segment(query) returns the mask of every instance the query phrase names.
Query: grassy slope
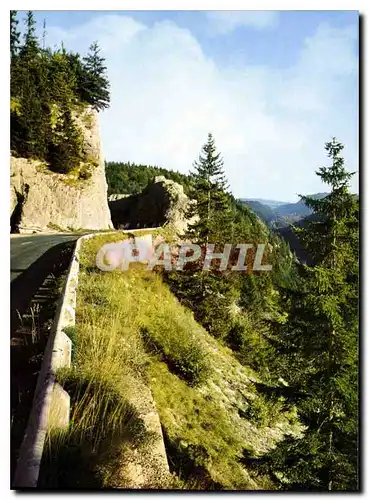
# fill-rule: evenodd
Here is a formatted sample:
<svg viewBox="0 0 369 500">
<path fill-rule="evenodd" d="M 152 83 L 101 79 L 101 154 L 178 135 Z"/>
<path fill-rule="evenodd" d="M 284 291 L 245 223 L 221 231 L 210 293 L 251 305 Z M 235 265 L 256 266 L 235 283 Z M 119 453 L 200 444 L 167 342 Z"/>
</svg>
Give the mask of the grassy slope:
<svg viewBox="0 0 369 500">
<path fill-rule="evenodd" d="M 145 271 L 137 264 L 128 271 L 101 272 L 95 266 L 95 255 L 104 242 L 122 240 L 122 235 L 102 235 L 83 243 L 79 283 L 73 371 L 63 375 L 64 384 L 74 387 L 72 429 L 81 444 L 81 436 L 93 432 L 93 445 L 87 443 L 88 453 L 95 458 L 87 460 L 89 468 L 101 486 L 126 486 L 122 464 L 128 446 L 138 446 L 147 438 L 136 431 L 140 426 L 131 405 L 132 378 L 143 380 L 151 388 L 165 435 L 169 464 L 179 478 L 173 483 L 174 487 L 244 489 L 272 488 L 262 478 L 252 477 L 240 462 L 245 449 L 256 455 L 263 453 L 288 432 L 299 432 L 296 416 L 282 411 L 282 401 L 267 402 L 256 391 L 252 382 L 258 378 L 251 370 L 240 365 L 230 350 L 219 343 L 195 322 L 191 311 L 181 306 L 157 273 Z M 114 445 L 114 460 L 106 450 L 107 440 Z M 113 411 L 109 403 L 115 401 Z"/>
</svg>

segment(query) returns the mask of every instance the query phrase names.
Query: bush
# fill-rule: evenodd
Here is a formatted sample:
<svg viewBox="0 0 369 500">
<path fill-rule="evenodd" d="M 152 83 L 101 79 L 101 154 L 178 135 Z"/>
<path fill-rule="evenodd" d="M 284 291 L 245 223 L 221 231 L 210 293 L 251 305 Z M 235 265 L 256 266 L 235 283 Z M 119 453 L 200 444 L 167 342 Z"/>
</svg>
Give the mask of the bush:
<svg viewBox="0 0 369 500">
<path fill-rule="evenodd" d="M 268 368 L 273 355 L 273 349 L 266 336 L 267 331 L 267 326 L 260 320 L 254 318 L 246 313 L 240 315 L 227 336 L 227 341 L 231 348 L 238 354 L 237 357 L 242 364 L 249 366 L 256 370 L 263 376 L 269 376 L 269 372 Z"/>
<path fill-rule="evenodd" d="M 246 409 L 244 409 L 240 412 L 242 417 L 245 418 L 258 427 L 272 426 L 280 414 L 283 407 L 284 398 L 272 397 L 268 398 L 262 395 L 260 395 L 249 403 Z"/>
<path fill-rule="evenodd" d="M 90 169 L 88 165 L 84 165 L 80 168 L 78 176 L 80 178 L 78 179 L 86 180 L 90 179 L 92 175 L 91 169 Z"/>
<path fill-rule="evenodd" d="M 196 340 L 190 336 L 178 322 L 168 320 L 168 318 L 162 318 L 163 320 L 156 323 L 157 324 L 143 327 L 141 331 L 146 345 L 150 350 L 161 354 L 171 371 L 175 373 L 184 379 L 191 385 L 198 385 L 205 382 L 208 378 L 210 373 L 209 364 L 207 360 L 207 354 L 203 346 Z"/>
</svg>

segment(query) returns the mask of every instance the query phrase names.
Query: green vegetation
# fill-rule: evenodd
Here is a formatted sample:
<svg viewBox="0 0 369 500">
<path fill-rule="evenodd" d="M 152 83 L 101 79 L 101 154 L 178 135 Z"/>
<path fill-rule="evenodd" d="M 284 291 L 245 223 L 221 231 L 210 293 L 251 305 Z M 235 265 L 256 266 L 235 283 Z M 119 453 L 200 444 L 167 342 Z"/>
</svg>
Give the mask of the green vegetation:
<svg viewBox="0 0 369 500">
<path fill-rule="evenodd" d="M 201 245 L 214 242 L 216 251 L 222 251 L 225 243 L 265 243 L 264 262 L 273 265 L 270 272 L 251 271 L 256 251 L 249 251 L 246 260 L 248 271 L 234 273 L 228 268 L 222 272 L 216 266 L 205 272 L 200 261 L 187 264 L 183 272 L 149 272 L 137 263 L 127 272 L 100 272 L 95 265 L 96 254 L 104 243 L 122 241 L 122 234 L 100 235 L 84 243 L 81 264 L 73 369 L 59 376 L 63 384 L 72 388 L 74 409 L 71 429 L 59 449 L 94 455 L 86 462 L 100 486 L 124 486 L 127 482 L 122 464 L 130 449 L 144 447 L 149 440 L 134 409 L 137 380 L 151 388 L 162 426 L 168 458 L 173 478 L 152 486 L 184 489 L 309 490 L 357 490 L 358 346 L 358 199 L 347 192 L 350 174 L 346 172 L 340 152 L 343 146 L 335 141 L 325 145 L 333 165 L 319 169 L 318 174 L 333 189 L 325 198 L 303 199 L 314 214 L 305 225 L 296 228 L 296 237 L 312 258 L 310 265 L 300 265 L 285 242 L 268 228 L 244 205 L 227 193 L 221 156 L 216 152 L 214 139 L 210 135 L 187 185 L 189 195 L 197 200 L 199 218 L 190 225 L 187 237 Z M 104 388 L 98 400 L 119 398 L 114 417 L 103 416 L 110 429 L 117 429 L 114 439 L 89 405 L 83 403 Z M 176 237 L 165 227 L 152 234 L 176 243 Z M 83 422 L 98 429 L 83 447 L 88 431 Z M 238 256 L 231 254 L 232 265 Z M 135 425 L 142 429 L 136 436 Z"/>
<path fill-rule="evenodd" d="M 87 375 L 81 370 L 76 370 L 59 373 L 60 381 L 71 396 L 72 411 L 70 428 L 67 432 L 53 431 L 49 433 L 43 457 L 39 481 L 39 488 L 73 489 L 80 488 L 84 489 L 114 487 L 123 486 L 117 473 L 122 466 L 125 452 L 132 441 L 137 445 L 142 445 L 147 437 L 135 410 L 124 397 L 124 387 L 120 383 L 116 388 L 111 382 Z"/>
<path fill-rule="evenodd" d="M 215 243 L 221 252 L 224 243 L 247 241 L 259 243 L 261 238 L 271 243 L 273 252 L 267 256 L 273 267 L 271 273 L 236 273 L 202 270 L 202 262 L 187 264 L 185 271 L 165 274 L 165 278 L 181 302 L 194 311 L 195 317 L 213 337 L 222 339 L 232 348 L 241 362 L 257 370 L 268 390 L 258 403 L 244 412 L 245 418 L 265 425 L 264 408 L 281 405 L 278 394 L 288 395 L 289 402 L 296 404 L 302 423 L 307 429 L 303 438 L 286 439 L 260 461 L 259 473 L 269 473 L 270 480 L 283 489 L 326 490 L 357 490 L 358 364 L 358 198 L 347 191 L 351 175 L 344 169 L 344 159 L 340 155 L 343 145 L 334 140 L 325 146 L 333 165 L 320 168 L 317 173 L 332 191 L 323 197 L 301 197 L 313 214 L 304 225 L 295 229 L 302 246 L 312 259 L 311 265 L 298 265 L 282 240 L 258 224 L 251 234 L 247 211 L 240 213 L 239 208 L 227 193 L 221 157 L 216 151 L 213 139 L 210 135 L 195 166 L 191 195 L 197 202 L 199 219 L 191 226 L 186 237 L 200 244 Z"/>
<path fill-rule="evenodd" d="M 89 404 L 83 407 L 89 385 L 93 383 L 93 395 L 102 387 L 121 401 L 113 418 L 104 416 L 110 430 L 119 428 L 111 445 L 111 436 L 102 422 L 94 436 L 94 461 L 88 463 L 103 486 L 124 486 L 128 482 L 123 473 L 115 473 L 132 447 L 144 447 L 150 438 L 144 430 L 136 435 L 131 429 L 140 424 L 134 406 L 137 380 L 151 388 L 162 426 L 168 458 L 173 478 L 154 487 L 193 489 L 298 490 L 357 490 L 358 349 L 358 199 L 348 193 L 349 174 L 340 155 L 343 146 L 335 141 L 325 145 L 333 165 L 319 169 L 318 174 L 333 189 L 325 198 L 304 200 L 314 213 L 305 226 L 296 229 L 300 242 L 313 258 L 312 265 L 300 265 L 284 242 L 227 192 L 220 154 L 216 153 L 213 139 L 210 135 L 192 179 L 192 195 L 199 203 L 199 218 L 189 227 L 188 236 L 198 243 L 214 242 L 219 251 L 225 242 L 252 242 L 269 244 L 266 262 L 272 264 L 271 272 L 220 272 L 216 266 L 205 273 L 200 263 L 188 263 L 183 272 L 149 272 L 140 264 L 131 264 L 129 272 L 100 272 L 95 265 L 96 254 L 104 243 L 122 241 L 122 234 L 100 235 L 84 243 L 81 264 L 73 369 L 59 376 L 63 384 L 73 389 L 73 408 L 85 408 L 80 411 L 74 410 L 71 430 L 64 439 L 62 450 L 85 449 L 73 436 L 73 429 L 84 429 L 78 436 L 89 436 L 83 422 L 97 421 Z M 153 237 L 166 238 L 167 227 L 154 232 Z M 251 251 L 246 261 L 250 266 L 255 255 Z M 105 401 L 103 391 L 98 401 Z"/>
<path fill-rule="evenodd" d="M 193 183 L 193 190 L 191 193 L 196 201 L 196 206 L 191 209 L 190 217 L 198 214 L 198 220 L 191 225 L 187 235 L 189 239 L 195 243 L 205 244 L 219 242 L 220 238 L 219 227 L 226 227 L 232 223 L 231 213 L 231 208 L 226 191 L 228 187 L 223 167 L 224 163 L 220 153 L 216 153 L 216 149 L 213 137 L 209 133 L 207 142 L 203 147 L 198 160 L 194 162 L 194 172 L 192 173 Z"/>
<path fill-rule="evenodd" d="M 72 369 L 59 372 L 58 379 L 72 396 L 71 426 L 67 433 L 49 435 L 49 446 L 42 468 L 42 485 L 49 487 L 126 487 L 128 481 L 124 465 L 126 456 L 134 448 L 141 450 L 150 443 L 150 436 L 143 426 L 134 404 L 141 393 L 136 388 L 139 382 L 151 387 L 162 425 L 171 469 L 174 475 L 166 484 L 160 483 L 154 486 L 187 489 L 261 489 L 264 479 L 251 478 L 240 462 L 245 448 L 256 451 L 270 448 L 286 432 L 299 433 L 296 417 L 282 408 L 265 404 L 256 392 L 250 377 L 257 378 L 256 374 L 240 365 L 230 350 L 221 345 L 196 323 L 191 312 L 179 304 L 159 274 L 145 270 L 140 264 L 131 265 L 129 271 L 101 272 L 95 265 L 96 254 L 103 244 L 117 242 L 130 235 L 115 234 L 99 235 L 83 243 L 77 307 L 76 327 L 70 332 L 74 342 Z M 251 412 L 260 407 L 264 410 L 263 422 L 254 417 L 255 425 L 240 416 L 249 407 Z"/>
<path fill-rule="evenodd" d="M 261 202 L 254 200 L 242 200 L 243 203 L 247 206 L 264 221 L 268 224 L 274 220 L 275 216 L 274 211 L 268 206 L 261 203 Z"/>
<path fill-rule="evenodd" d="M 309 264 L 300 264 L 286 242 L 248 207 L 271 224 L 271 211 L 257 202 L 238 202 L 228 190 L 222 155 L 217 151 L 214 139 L 210 133 L 189 176 L 159 167 L 117 162 L 106 162 L 108 193 L 137 195 L 158 175 L 182 184 L 187 195 L 196 201 L 188 215 L 192 219 L 184 238 L 203 247 L 201 259 L 187 264 L 183 271 L 147 272 L 141 264 L 131 264 L 130 271 L 103 272 L 96 267 L 96 253 L 106 243 L 119 242 L 132 235 L 120 233 L 98 235 L 83 243 L 80 264 L 76 326 L 66 331 L 73 341 L 72 368 L 58 372 L 58 380 L 71 396 L 71 422 L 67 432 L 49 431 L 39 485 L 46 488 L 89 488 L 130 487 L 129 460 L 136 452 L 145 454 L 155 438 L 146 428 L 139 408 L 144 390 L 151 389 L 160 418 L 172 475 L 169 479 L 154 478 L 142 487 L 162 488 L 327 491 L 358 491 L 358 313 L 359 201 L 349 190 L 350 173 L 346 171 L 341 153 L 344 146 L 335 139 L 325 145 L 332 164 L 316 171 L 331 192 L 301 199 L 290 214 L 291 206 L 280 206 L 272 212 L 296 220 L 303 214 L 311 214 L 304 222 L 283 231 Z M 86 56 L 66 51 L 64 46 L 53 50 L 39 41 L 33 11 L 26 13 L 24 37 L 20 35 L 17 11 L 10 11 L 11 94 L 10 98 L 11 154 L 39 161 L 38 171 L 50 170 L 64 175 L 64 182 L 72 184 L 89 179 L 97 161 L 86 152 L 82 129 L 92 127 L 93 112 L 108 108 L 110 97 L 105 62 L 95 41 Z M 245 272 L 231 272 L 242 250 L 232 251 L 227 269 L 219 269 L 220 259 L 207 272 L 202 269 L 207 245 L 212 244 L 214 252 L 223 252 L 225 244 L 237 245 L 252 244 L 244 258 Z M 28 401 L 19 405 L 15 429 L 16 441 L 21 441 Z M 263 264 L 271 264 L 271 271 L 253 271 L 256 245 L 264 245 Z M 166 226 L 152 234 L 171 244 L 178 243 L 172 227 Z M 34 345 L 37 315 L 31 309 L 29 328 Z M 284 221 L 274 219 L 274 228 Z M 61 230 L 56 224 L 48 228 Z"/>
<path fill-rule="evenodd" d="M 304 198 L 305 203 L 318 215 L 302 228 L 298 228 L 298 235 L 314 260 L 314 266 L 305 266 L 300 270 L 303 278 L 300 292 L 289 298 L 289 320 L 279 332 L 278 358 L 283 377 L 295 388 L 297 404 L 302 421 L 308 428 L 303 439 L 297 442 L 293 440 L 286 441 L 266 458 L 267 469 L 273 474 L 277 471 L 283 479 L 281 486 L 296 489 L 337 490 L 358 490 L 358 444 L 357 437 L 358 413 L 358 199 L 348 192 L 349 179 L 353 175 L 345 170 L 344 161 L 340 154 L 344 146 L 334 139 L 325 146 L 333 165 L 318 169 L 317 174 L 332 190 L 324 199 Z"/>
<path fill-rule="evenodd" d="M 196 385 L 206 381 L 209 375 L 209 370 L 207 357 L 205 352 L 195 335 L 189 336 L 187 323 L 180 325 L 177 318 L 174 320 L 168 316 L 167 311 L 162 314 L 159 311 L 156 318 L 149 322 L 151 326 L 143 326 L 141 332 L 147 348 L 152 352 L 160 353 L 172 371 L 185 380 L 191 385 Z M 177 341 L 179 337 L 182 341 Z"/>
<path fill-rule="evenodd" d="M 139 194 L 149 183 L 153 181 L 156 176 L 164 176 L 168 179 L 172 180 L 183 185 L 185 193 L 188 193 L 191 181 L 188 175 L 183 174 L 155 166 L 138 165 L 130 162 L 106 162 L 105 166 L 106 176 L 108 184 L 108 194 Z"/>
<path fill-rule="evenodd" d="M 11 378 L 12 382 L 11 401 L 11 477 L 14 477 L 15 470 L 21 445 L 23 440 L 32 406 L 34 394 L 51 326 L 53 322 L 72 254 L 74 243 L 68 242 L 61 247 L 55 250 L 53 256 L 45 268 L 45 277 L 40 289 L 43 293 L 36 293 L 31 300 L 26 311 L 21 299 L 22 295 L 19 291 L 26 286 L 24 280 L 17 284 L 12 283 L 11 294 L 12 307 L 11 312 L 11 345 L 10 349 L 11 363 Z"/>
<path fill-rule="evenodd" d="M 199 161 L 194 163 L 194 172 L 191 177 L 193 181 L 190 197 L 196 200 L 198 218 L 189 228 L 185 237 L 205 248 L 208 243 L 215 244 L 215 252 L 222 252 L 225 244 L 249 243 L 254 245 L 254 249 L 249 249 L 247 256 L 248 272 L 230 272 L 230 265 L 225 272 L 220 272 L 216 264 L 208 272 L 202 269 L 203 259 L 186 265 L 183 272 L 168 273 L 165 277 L 172 290 L 182 303 L 193 310 L 197 321 L 215 337 L 222 339 L 234 350 L 241 362 L 258 370 L 270 383 L 272 375 L 269 366 L 274 351 L 269 341 L 269 337 L 274 326 L 286 318 L 282 303 L 280 289 L 286 286 L 296 286 L 296 268 L 294 259 L 287 244 L 276 235 L 269 231 L 265 224 L 244 205 L 227 192 L 227 185 L 224 174 L 222 158 L 216 149 L 213 137 L 209 134 L 208 140 L 200 154 Z M 272 265 L 272 272 L 252 271 L 257 244 L 265 244 L 265 261 Z M 233 265 L 237 262 L 238 252 L 230 256 Z M 192 211 L 189 216 L 195 215 Z"/>
<path fill-rule="evenodd" d="M 87 107 L 99 110 L 109 106 L 109 84 L 105 73 L 104 58 L 100 57 L 97 43 L 92 44 L 86 57 L 67 51 L 64 46 L 57 49 L 45 48 L 45 41 L 41 49 L 36 33 L 36 23 L 32 11 L 28 12 L 25 21 L 26 30 L 22 43 L 18 27 L 17 11 L 10 12 L 11 95 L 10 105 L 11 129 L 11 150 L 14 155 L 46 161 L 50 169 L 60 173 L 81 172 L 80 179 L 89 178 L 88 170 L 83 163 L 89 163 L 91 159 L 84 150 L 83 139 L 78 117 L 88 112 Z"/>
</svg>

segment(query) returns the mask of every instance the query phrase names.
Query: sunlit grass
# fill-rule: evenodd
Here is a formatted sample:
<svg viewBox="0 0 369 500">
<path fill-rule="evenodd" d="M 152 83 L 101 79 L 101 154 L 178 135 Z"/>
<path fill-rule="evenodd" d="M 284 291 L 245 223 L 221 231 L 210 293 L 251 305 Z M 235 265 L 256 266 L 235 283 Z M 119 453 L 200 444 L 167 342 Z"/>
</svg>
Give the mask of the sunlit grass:
<svg viewBox="0 0 369 500">
<path fill-rule="evenodd" d="M 59 373 L 59 380 L 72 396 L 71 426 L 68 433 L 50 437 L 50 459 L 57 449 L 61 461 L 83 469 L 86 481 L 101 487 L 125 487 L 125 479 L 122 467 L 128 446 L 138 447 L 149 439 L 130 402 L 137 396 L 134 380 L 139 379 L 151 388 L 164 432 L 170 469 L 177 472 L 168 483 L 154 486 L 178 489 L 258 489 L 261 485 L 251 477 L 240 462 L 245 448 L 269 448 L 278 437 L 276 432 L 269 438 L 268 429 L 259 429 L 239 416 L 240 407 L 263 413 L 263 422 L 270 422 L 269 413 L 277 409 L 266 407 L 259 397 L 248 377 L 255 375 L 246 367 L 241 367 L 230 351 L 208 335 L 194 319 L 192 312 L 181 305 L 158 274 L 147 270 L 140 264 L 131 264 L 128 271 L 103 272 L 97 268 L 95 261 L 97 252 L 105 243 L 119 241 L 130 236 L 118 233 L 109 235 L 100 235 L 84 242 L 81 251 L 76 318 L 76 327 L 69 333 L 73 339 L 73 368 Z M 78 479 L 64 479 L 60 482 L 69 484 Z"/>
</svg>

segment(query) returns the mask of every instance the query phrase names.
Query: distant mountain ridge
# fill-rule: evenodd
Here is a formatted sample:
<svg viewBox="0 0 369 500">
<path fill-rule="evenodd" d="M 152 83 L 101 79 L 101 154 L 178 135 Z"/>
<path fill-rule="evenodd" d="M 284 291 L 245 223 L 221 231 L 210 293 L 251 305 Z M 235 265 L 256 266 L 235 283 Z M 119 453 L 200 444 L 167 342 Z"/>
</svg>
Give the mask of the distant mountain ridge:
<svg viewBox="0 0 369 500">
<path fill-rule="evenodd" d="M 251 209 L 270 226 L 278 228 L 287 226 L 291 223 L 294 223 L 312 214 L 312 210 L 308 207 L 306 205 L 302 199 L 294 203 L 287 203 L 270 200 L 256 199 L 241 199 L 242 203 L 246 204 Z M 308 196 L 312 198 L 319 199 L 324 198 L 329 193 L 316 193 Z"/>
<path fill-rule="evenodd" d="M 273 209 L 268 205 L 261 202 L 257 200 L 247 200 L 241 199 L 240 201 L 247 206 L 257 215 L 265 222 L 268 224 L 274 219 L 275 215 L 275 213 Z"/>
<path fill-rule="evenodd" d="M 240 199 L 240 201 L 245 202 L 257 202 L 263 205 L 265 205 L 273 209 L 281 205 L 284 205 L 288 203 L 284 201 L 279 201 L 266 199 L 260 198 L 243 198 L 245 199 Z"/>
<path fill-rule="evenodd" d="M 317 215 L 314 215 L 311 209 L 306 206 L 302 199 L 295 203 L 285 203 L 279 204 L 273 208 L 266 202 L 270 200 L 264 200 L 264 205 L 260 199 L 256 200 L 248 199 L 239 200 L 246 205 L 267 224 L 269 228 L 276 231 L 290 246 L 291 250 L 293 250 L 301 263 L 306 263 L 310 266 L 313 262 L 311 257 L 305 250 L 291 226 L 293 224 L 302 228 L 306 221 L 313 219 Z M 328 193 L 317 193 L 307 196 L 316 199 L 321 199 L 328 195 Z M 358 199 L 359 195 L 355 193 L 351 194 Z"/>
</svg>

